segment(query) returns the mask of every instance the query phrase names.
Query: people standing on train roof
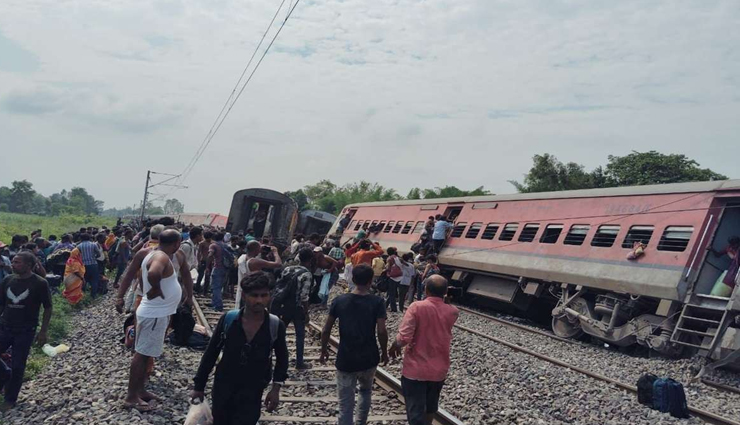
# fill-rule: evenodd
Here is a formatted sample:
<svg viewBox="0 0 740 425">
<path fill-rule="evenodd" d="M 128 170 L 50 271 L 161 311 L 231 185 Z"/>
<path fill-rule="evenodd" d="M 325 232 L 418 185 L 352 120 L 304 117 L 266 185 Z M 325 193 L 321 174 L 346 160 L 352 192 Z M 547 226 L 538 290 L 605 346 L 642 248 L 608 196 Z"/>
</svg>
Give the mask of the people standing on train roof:
<svg viewBox="0 0 740 425">
<path fill-rule="evenodd" d="M 47 332 L 52 314 L 51 292 L 47 280 L 33 273 L 32 269 L 37 261 L 32 252 L 19 251 L 13 258 L 11 265 L 13 273 L 4 277 L 0 285 L 0 353 L 4 353 L 12 346 L 12 355 L 10 367 L 12 371 L 10 379 L 5 385 L 4 401 L 0 406 L 0 412 L 4 412 L 15 407 L 24 377 L 24 373 L 28 357 L 35 337 L 37 342 L 41 345 L 45 344 L 47 339 Z M 36 335 L 41 305 L 44 309 L 40 331 Z"/>
<path fill-rule="evenodd" d="M 310 270 L 313 264 L 314 256 L 312 249 L 308 248 L 303 248 L 298 253 L 299 265 L 294 265 L 286 267 L 282 272 L 280 280 L 293 286 L 295 298 L 293 302 L 288 303 L 288 310 L 279 312 L 280 317 L 287 327 L 292 321 L 294 325 L 296 337 L 296 369 L 309 369 L 313 366 L 304 361 L 304 351 L 305 329 L 307 323 L 309 308 L 309 299 L 313 276 Z"/>
<path fill-rule="evenodd" d="M 169 323 L 169 317 L 175 313 L 182 298 L 183 290 L 177 278 L 177 268 L 173 263 L 172 258 L 178 252 L 181 241 L 180 233 L 173 229 L 168 229 L 159 234 L 159 244 L 143 260 L 141 264 L 142 288 L 144 295 L 136 311 L 136 329 L 135 352 L 131 364 L 128 389 L 128 393 L 124 402 L 124 407 L 142 412 L 151 411 L 154 407 L 150 403 L 159 398 L 144 389 L 147 376 L 147 369 L 151 359 L 161 356 L 164 348 L 164 339 Z M 182 266 L 186 266 L 184 260 Z"/>
<path fill-rule="evenodd" d="M 731 260 L 728 269 L 722 272 L 716 281 L 711 291 L 711 295 L 725 297 L 729 297 L 733 292 L 737 275 L 740 270 L 740 239 L 737 235 L 729 238 L 728 243 L 722 250 L 718 251 L 714 250 L 710 245 L 707 249 L 717 258 L 727 255 Z"/>
<path fill-rule="evenodd" d="M 266 269 L 279 269 L 282 265 L 282 259 L 277 253 L 277 248 L 273 246 L 269 247 L 274 254 L 275 252 L 274 261 L 270 261 L 260 258 L 262 245 L 254 239 L 247 244 L 245 253 L 238 258 L 237 262 L 239 287 L 238 285 L 235 298 L 236 302 L 236 308 L 240 308 L 242 299 L 242 289 L 241 282 L 248 276 Z"/>
<path fill-rule="evenodd" d="M 203 234 L 203 240 L 198 245 L 198 275 L 194 290 L 199 294 L 202 290 L 204 295 L 206 295 L 210 280 L 210 274 L 208 262 L 208 251 L 212 240 L 213 232 L 206 230 Z M 201 287 L 201 283 L 203 283 L 204 287 Z"/>
<path fill-rule="evenodd" d="M 450 353 L 453 327 L 459 315 L 459 310 L 455 307 L 444 303 L 444 299 L 447 293 L 448 283 L 444 277 L 436 275 L 425 280 L 426 300 L 412 304 L 405 314 L 390 350 L 390 355 L 393 359 L 399 356 L 403 347 L 407 347 L 403 355 L 402 384 L 408 423 L 412 425 L 428 425 L 432 423 L 432 417 L 438 410 L 440 394 L 450 367 Z"/>
<path fill-rule="evenodd" d="M 437 220 L 434 225 L 432 236 L 433 249 L 435 253 L 439 253 L 440 250 L 444 244 L 450 230 L 454 227 L 452 223 L 448 221 L 444 216 L 439 215 Z"/>
<path fill-rule="evenodd" d="M 221 352 L 223 356 L 217 365 L 213 383 L 212 401 L 214 425 L 225 425 L 238 424 L 251 425 L 256 424 L 261 415 L 262 396 L 268 385 L 272 382 L 272 386 L 264 401 L 267 412 L 275 411 L 279 403 L 279 392 L 286 379 L 289 361 L 286 340 L 286 325 L 267 311 L 270 301 L 270 280 L 264 273 L 258 272 L 248 276 L 240 282 L 243 308 L 224 314 L 216 326 L 214 333 L 202 358 L 194 380 L 194 389 L 190 398 L 203 400 L 209 375 Z M 273 352 L 275 356 L 274 370 L 272 359 Z"/>
<path fill-rule="evenodd" d="M 374 377 L 378 364 L 382 361 L 384 366 L 388 361 L 387 346 L 388 338 L 386 326 L 386 313 L 384 300 L 380 297 L 371 294 L 370 289 L 373 277 L 373 270 L 365 264 L 360 264 L 352 270 L 355 288 L 351 293 L 340 295 L 332 303 L 321 336 L 321 361 L 324 365 L 329 358 L 328 344 L 335 321 L 339 319 L 339 346 L 335 365 L 337 370 L 337 392 L 339 404 L 338 425 L 366 424 L 372 403 L 372 390 Z M 359 384 L 359 399 L 355 413 L 355 391 Z"/>
</svg>

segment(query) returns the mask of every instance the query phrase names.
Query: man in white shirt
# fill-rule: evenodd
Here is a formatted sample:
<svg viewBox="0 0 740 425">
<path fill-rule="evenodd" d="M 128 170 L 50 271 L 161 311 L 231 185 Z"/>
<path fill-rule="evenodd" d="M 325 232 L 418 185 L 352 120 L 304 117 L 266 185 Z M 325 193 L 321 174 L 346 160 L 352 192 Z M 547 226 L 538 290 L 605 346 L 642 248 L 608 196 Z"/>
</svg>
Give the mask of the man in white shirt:
<svg viewBox="0 0 740 425">
<path fill-rule="evenodd" d="M 131 364 L 127 398 L 124 402 L 124 408 L 135 409 L 141 412 L 151 411 L 153 407 L 150 402 L 158 398 L 144 389 L 147 372 L 147 366 L 151 358 L 159 357 L 163 352 L 165 334 L 169 323 L 169 317 L 175 313 L 182 297 L 182 289 L 177 278 L 177 271 L 171 259 L 179 249 L 181 242 L 181 234 L 172 228 L 162 232 L 159 236 L 159 245 L 146 256 L 141 264 L 142 281 L 144 296 L 141 303 L 136 311 L 136 332 L 135 353 Z"/>
<path fill-rule="evenodd" d="M 275 257 L 275 261 L 267 261 L 259 257 L 262 245 L 257 240 L 251 240 L 246 247 L 246 252 L 237 259 L 238 279 L 236 298 L 236 306 L 237 310 L 241 306 L 242 292 L 241 283 L 244 277 L 265 269 L 276 269 L 282 266 L 282 261 L 276 247 L 272 246 L 271 249 Z"/>
</svg>

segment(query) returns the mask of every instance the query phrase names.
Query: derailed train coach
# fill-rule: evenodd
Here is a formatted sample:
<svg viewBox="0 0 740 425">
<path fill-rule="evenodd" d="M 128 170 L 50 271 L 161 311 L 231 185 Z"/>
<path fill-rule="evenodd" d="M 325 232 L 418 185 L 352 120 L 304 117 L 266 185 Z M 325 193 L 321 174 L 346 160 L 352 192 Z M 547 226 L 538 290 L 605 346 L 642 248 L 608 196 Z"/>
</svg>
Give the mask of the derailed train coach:
<svg viewBox="0 0 740 425">
<path fill-rule="evenodd" d="M 355 236 L 360 229 L 374 229 L 370 237 L 385 247 L 394 246 L 405 252 L 418 241 L 428 217 L 441 214 L 454 219 L 454 228 L 438 256 L 443 273 L 468 296 L 482 297 L 526 310 L 549 304 L 540 301 L 551 300 L 552 330 L 559 336 L 569 338 L 588 334 L 618 346 L 643 345 L 667 355 L 676 355 L 688 346 L 712 357 L 724 356 L 726 351 L 740 348 L 740 334 L 737 321 L 740 311 L 737 291 L 728 297 L 710 294 L 721 274 L 730 267 L 730 258 L 716 258 L 709 249 L 722 250 L 731 236 L 740 235 L 740 180 L 722 181 L 459 198 L 363 203 L 345 207 L 339 218 L 349 215 L 352 219 L 343 234 L 343 243 Z M 337 231 L 338 219 L 330 231 Z"/>
<path fill-rule="evenodd" d="M 297 225 L 298 215 L 298 208 L 294 200 L 287 196 L 274 190 L 258 188 L 251 188 L 238 191 L 234 194 L 226 227 L 231 233 L 245 232 L 249 229 L 253 229 L 255 237 L 259 239 L 265 236 L 269 236 L 273 242 L 282 250 L 289 246 Z"/>
</svg>

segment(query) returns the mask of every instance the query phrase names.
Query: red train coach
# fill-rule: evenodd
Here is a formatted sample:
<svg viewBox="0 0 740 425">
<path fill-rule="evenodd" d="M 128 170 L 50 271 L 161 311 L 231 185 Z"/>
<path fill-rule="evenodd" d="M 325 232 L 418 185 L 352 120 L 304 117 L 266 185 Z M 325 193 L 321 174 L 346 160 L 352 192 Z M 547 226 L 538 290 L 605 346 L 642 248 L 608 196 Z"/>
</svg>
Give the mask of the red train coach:
<svg viewBox="0 0 740 425">
<path fill-rule="evenodd" d="M 405 252 L 418 241 L 427 217 L 440 214 L 453 218 L 455 225 L 438 257 L 444 273 L 468 294 L 508 303 L 527 310 L 536 298 L 551 297 L 554 303 L 552 325 L 554 332 L 562 337 L 574 337 L 586 333 L 618 345 L 642 344 L 667 354 L 677 353 L 684 346 L 691 346 L 712 354 L 725 336 L 723 347 L 740 346 L 740 337 L 735 330 L 734 320 L 740 309 L 734 298 L 709 295 L 721 273 L 729 267 L 729 259 L 707 255 L 709 246 L 721 251 L 730 236 L 740 235 L 740 180 L 723 181 L 460 198 L 380 202 L 350 205 L 344 208 L 340 217 L 350 214 L 352 220 L 343 234 L 343 242 L 353 238 L 360 229 L 380 228 L 369 236 L 384 247 L 394 246 Z M 645 244 L 644 254 L 633 260 L 627 258 L 637 242 Z M 338 220 L 330 231 L 336 231 Z"/>
</svg>

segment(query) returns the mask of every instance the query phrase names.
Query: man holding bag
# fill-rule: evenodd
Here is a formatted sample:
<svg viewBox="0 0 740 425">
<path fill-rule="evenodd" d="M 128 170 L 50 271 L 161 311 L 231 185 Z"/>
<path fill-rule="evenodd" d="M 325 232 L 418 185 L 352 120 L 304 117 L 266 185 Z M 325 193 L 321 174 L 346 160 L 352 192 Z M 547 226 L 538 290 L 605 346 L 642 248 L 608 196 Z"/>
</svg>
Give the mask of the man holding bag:
<svg viewBox="0 0 740 425">
<path fill-rule="evenodd" d="M 255 425 L 261 416 L 262 394 L 272 380 L 272 387 L 265 399 L 264 404 L 268 412 L 275 410 L 279 402 L 279 390 L 287 377 L 288 361 L 288 351 L 286 343 L 286 326 L 275 316 L 265 310 L 270 303 L 270 281 L 267 275 L 262 272 L 257 272 L 244 278 L 240 284 L 242 288 L 242 309 L 229 311 L 220 318 L 194 379 L 195 385 L 191 398 L 203 400 L 208 377 L 222 351 L 224 355 L 216 368 L 212 396 L 214 425 Z M 274 372 L 272 358 L 273 352 L 276 357 Z M 204 408 L 197 405 L 193 409 L 201 410 Z"/>
</svg>

